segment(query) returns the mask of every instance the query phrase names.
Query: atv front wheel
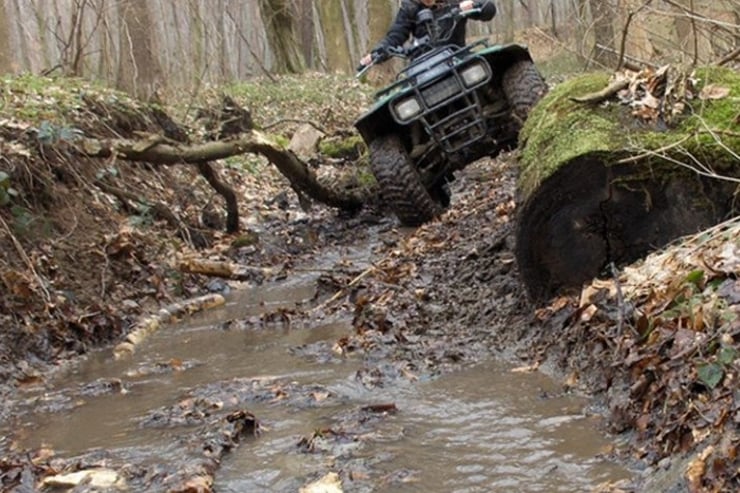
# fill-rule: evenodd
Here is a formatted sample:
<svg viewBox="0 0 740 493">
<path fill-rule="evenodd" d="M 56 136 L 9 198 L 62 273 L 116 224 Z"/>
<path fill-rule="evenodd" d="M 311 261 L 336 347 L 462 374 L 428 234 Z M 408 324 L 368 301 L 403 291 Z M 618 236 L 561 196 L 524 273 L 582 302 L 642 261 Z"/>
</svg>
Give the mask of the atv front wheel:
<svg viewBox="0 0 740 493">
<path fill-rule="evenodd" d="M 449 202 L 449 198 L 440 193 L 430 194 L 422 182 L 421 178 L 398 137 L 394 135 L 387 135 L 374 139 L 369 146 L 371 167 L 379 185 L 381 196 L 404 226 L 418 226 L 433 219 L 442 213 Z"/>
<path fill-rule="evenodd" d="M 536 68 L 534 63 L 528 60 L 524 60 L 516 63 L 507 69 L 503 76 L 502 86 L 507 99 L 512 109 L 512 113 L 514 117 L 518 122 L 520 126 L 524 123 L 530 111 L 536 104 L 546 93 L 548 88 L 546 83 Z"/>
</svg>

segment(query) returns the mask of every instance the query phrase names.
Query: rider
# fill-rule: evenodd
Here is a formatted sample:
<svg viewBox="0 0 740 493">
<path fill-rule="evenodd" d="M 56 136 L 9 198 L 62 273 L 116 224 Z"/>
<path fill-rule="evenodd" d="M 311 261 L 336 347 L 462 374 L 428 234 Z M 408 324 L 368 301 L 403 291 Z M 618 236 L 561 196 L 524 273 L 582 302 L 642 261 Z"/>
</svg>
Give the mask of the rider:
<svg viewBox="0 0 740 493">
<path fill-rule="evenodd" d="M 460 2 L 447 0 L 403 0 L 400 8 L 393 23 L 385 36 L 370 53 L 365 55 L 359 63 L 364 67 L 375 61 L 382 61 L 388 58 L 388 48 L 400 46 L 412 35 L 419 37 L 424 36 L 423 27 L 416 24 L 416 16 L 421 9 L 429 8 L 436 12 L 456 4 L 461 11 L 466 11 L 476 8 L 482 9 L 480 13 L 472 14 L 470 18 L 482 21 L 489 21 L 496 15 L 496 5 L 490 0 L 465 0 Z M 448 43 L 460 46 L 465 46 L 466 18 L 463 18 L 455 27 Z"/>
</svg>

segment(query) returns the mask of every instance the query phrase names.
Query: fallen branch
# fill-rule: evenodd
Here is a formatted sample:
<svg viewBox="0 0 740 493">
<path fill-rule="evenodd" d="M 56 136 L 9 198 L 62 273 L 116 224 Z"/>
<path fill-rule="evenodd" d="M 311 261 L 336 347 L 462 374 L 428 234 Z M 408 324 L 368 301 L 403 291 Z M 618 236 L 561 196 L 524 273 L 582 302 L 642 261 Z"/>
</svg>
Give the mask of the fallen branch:
<svg viewBox="0 0 740 493">
<path fill-rule="evenodd" d="M 223 305 L 226 299 L 221 295 L 217 294 L 208 294 L 203 296 L 176 303 L 161 309 L 155 314 L 140 320 L 126 337 L 124 341 L 118 344 L 114 349 L 114 357 L 118 360 L 134 353 L 136 346 L 140 345 L 143 340 L 166 323 L 172 323 L 182 316 L 190 314 Z"/>
<path fill-rule="evenodd" d="M 571 97 L 570 99 L 578 103 L 593 104 L 597 104 L 608 99 L 629 86 L 629 81 L 626 79 L 622 79 L 613 82 L 605 88 L 599 91 L 580 97 Z"/>
<path fill-rule="evenodd" d="M 179 233 L 180 237 L 190 245 L 197 248 L 202 248 L 208 245 L 208 239 L 198 230 L 187 225 L 176 215 L 171 210 L 165 203 L 159 202 L 146 202 L 146 205 L 151 208 L 154 217 L 164 220 L 174 229 Z M 121 203 L 123 208 L 130 213 L 136 213 L 140 212 L 130 203 L 142 202 L 141 197 L 133 193 L 110 184 L 103 180 L 98 179 L 94 183 L 97 187 L 105 193 L 109 194 L 117 198 Z"/>
<path fill-rule="evenodd" d="M 740 57 L 740 47 L 738 47 L 718 60 L 715 65 L 721 66 L 725 65 L 736 59 Z"/>
<path fill-rule="evenodd" d="M 232 188 L 219 179 L 218 173 L 211 164 L 210 162 L 202 162 L 197 164 L 200 173 L 217 193 L 223 197 L 226 203 L 227 209 L 226 233 L 236 233 L 239 229 L 239 219 L 238 204 L 235 192 Z"/>
<path fill-rule="evenodd" d="M 308 165 L 291 152 L 285 150 L 268 136 L 256 130 L 252 130 L 233 139 L 189 145 L 182 144 L 163 138 L 150 138 L 144 141 L 128 139 L 81 139 L 77 145 L 77 150 L 89 157 L 107 158 L 115 156 L 132 161 L 147 162 L 156 165 L 199 164 L 247 153 L 255 153 L 265 156 L 288 179 L 293 187 L 302 191 L 312 199 L 333 207 L 352 210 L 362 206 L 362 200 L 350 194 L 343 194 L 328 188 L 319 183 L 315 175 Z"/>
<path fill-rule="evenodd" d="M 202 275 L 240 281 L 260 279 L 272 273 L 271 269 L 254 267 L 241 265 L 226 261 L 217 261 L 193 259 L 182 260 L 179 266 L 179 270 L 184 273 Z"/>
<path fill-rule="evenodd" d="M 371 265 L 361 273 L 351 280 L 347 285 L 343 287 L 333 295 L 333 296 L 311 310 L 311 313 L 325 308 L 340 298 L 347 293 L 348 289 L 352 287 L 358 283 L 370 274 L 376 271 L 377 269 L 376 265 Z"/>
</svg>

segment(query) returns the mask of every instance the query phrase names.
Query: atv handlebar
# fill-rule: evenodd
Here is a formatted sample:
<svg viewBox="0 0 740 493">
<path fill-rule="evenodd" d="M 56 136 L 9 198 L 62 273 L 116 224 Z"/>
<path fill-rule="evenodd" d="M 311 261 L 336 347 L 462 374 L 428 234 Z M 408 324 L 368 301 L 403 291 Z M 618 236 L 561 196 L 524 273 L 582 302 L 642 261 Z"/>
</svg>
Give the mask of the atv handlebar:
<svg viewBox="0 0 740 493">
<path fill-rule="evenodd" d="M 371 62 L 366 65 L 360 64 L 356 69 L 356 78 L 360 78 L 366 74 L 368 70 L 375 65 L 383 62 L 392 57 L 409 58 L 411 54 L 418 53 L 419 46 L 412 45 L 410 46 L 404 46 L 386 47 L 371 51 Z M 463 11 L 458 7 L 452 7 L 448 12 L 435 19 L 436 23 L 449 19 L 454 19 L 454 24 L 447 37 L 436 41 L 445 41 L 449 39 L 458 21 L 470 16 L 481 13 L 482 9 L 478 7 Z"/>
</svg>

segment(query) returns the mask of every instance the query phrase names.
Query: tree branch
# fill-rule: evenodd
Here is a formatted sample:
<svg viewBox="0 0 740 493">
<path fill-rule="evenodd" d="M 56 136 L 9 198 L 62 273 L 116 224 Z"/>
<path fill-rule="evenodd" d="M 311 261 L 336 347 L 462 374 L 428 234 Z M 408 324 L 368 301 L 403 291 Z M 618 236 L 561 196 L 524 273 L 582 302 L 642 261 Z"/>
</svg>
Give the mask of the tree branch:
<svg viewBox="0 0 740 493">
<path fill-rule="evenodd" d="M 87 156 L 105 158 L 116 156 L 127 160 L 147 162 L 156 165 L 197 164 L 218 160 L 246 153 L 255 153 L 266 157 L 290 182 L 293 187 L 302 191 L 309 197 L 330 206 L 350 210 L 359 208 L 363 202 L 361 198 L 325 187 L 318 180 L 308 165 L 291 152 L 285 150 L 268 136 L 255 129 L 230 140 L 214 141 L 200 144 L 186 145 L 157 136 L 142 140 L 122 139 L 81 139 L 77 144 L 77 150 Z"/>
<path fill-rule="evenodd" d="M 233 189 L 219 179 L 218 172 L 214 168 L 210 162 L 201 162 L 197 164 L 199 172 L 207 181 L 225 200 L 227 207 L 227 216 L 226 229 L 227 233 L 236 233 L 239 229 L 239 219 L 238 204 L 236 195 Z"/>
</svg>

